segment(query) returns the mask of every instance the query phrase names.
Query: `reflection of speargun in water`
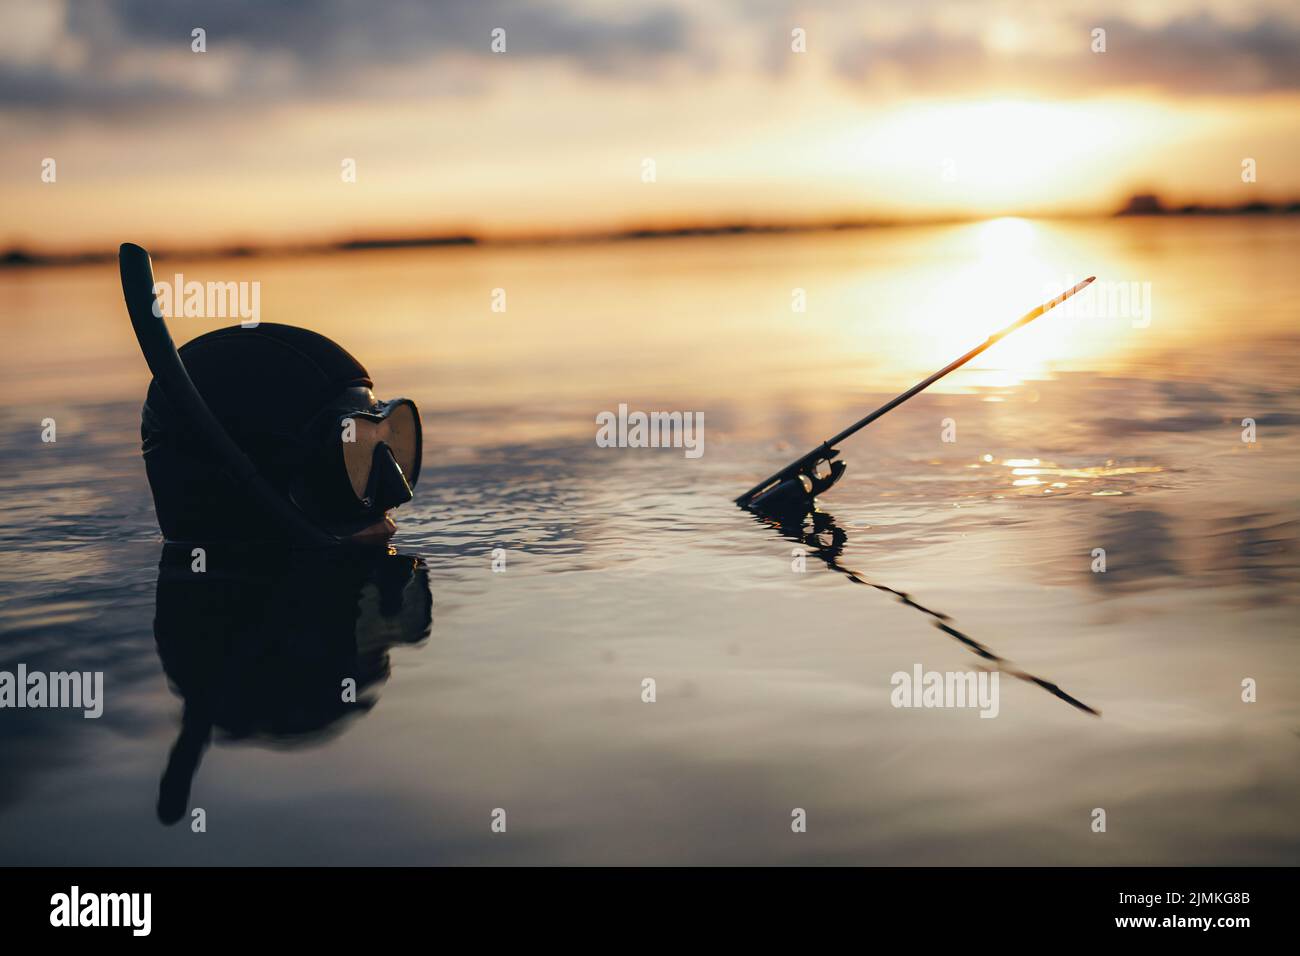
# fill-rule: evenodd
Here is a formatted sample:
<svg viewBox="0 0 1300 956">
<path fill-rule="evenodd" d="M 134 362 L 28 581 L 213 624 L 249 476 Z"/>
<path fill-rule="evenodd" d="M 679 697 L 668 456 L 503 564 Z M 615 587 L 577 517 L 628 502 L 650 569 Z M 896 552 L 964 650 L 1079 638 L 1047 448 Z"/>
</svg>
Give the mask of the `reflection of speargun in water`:
<svg viewBox="0 0 1300 956">
<path fill-rule="evenodd" d="M 809 548 L 832 570 L 844 575 L 854 582 L 891 594 L 902 603 L 931 617 L 933 625 L 959 642 L 1001 672 L 1036 685 L 1076 708 L 1099 717 L 1100 712 L 1068 694 L 1057 685 L 1021 670 L 986 646 L 953 627 L 949 616 L 919 604 L 908 594 L 870 580 L 856 570 L 844 566 L 838 562 L 848 540 L 848 535 L 837 523 L 832 515 L 818 510 L 807 512 L 797 510 L 787 514 L 755 514 L 756 519 L 787 537 Z M 807 519 L 811 519 L 811 528 L 806 527 Z"/>
</svg>

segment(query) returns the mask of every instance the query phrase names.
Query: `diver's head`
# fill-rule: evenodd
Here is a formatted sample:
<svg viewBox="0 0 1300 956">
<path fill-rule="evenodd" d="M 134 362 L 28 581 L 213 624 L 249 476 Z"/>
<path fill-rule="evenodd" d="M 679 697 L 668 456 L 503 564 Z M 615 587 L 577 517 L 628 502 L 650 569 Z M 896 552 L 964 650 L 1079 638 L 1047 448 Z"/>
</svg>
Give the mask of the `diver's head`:
<svg viewBox="0 0 1300 956">
<path fill-rule="evenodd" d="M 159 524 L 166 538 L 178 541 L 284 541 L 314 545 L 388 537 L 396 527 L 387 512 L 411 499 L 421 466 L 422 432 L 418 408 L 408 399 L 380 401 L 365 368 L 341 346 L 311 330 L 270 323 L 221 329 L 199 336 L 177 351 L 154 302 L 151 264 L 143 248 L 126 244 L 120 254 L 124 292 L 138 340 L 154 375 L 142 413 L 143 452 Z"/>
<path fill-rule="evenodd" d="M 275 491 L 325 531 L 342 538 L 363 534 L 384 536 L 394 528 L 387 511 L 410 500 L 420 467 L 421 431 L 417 408 L 409 400 L 379 401 L 371 390 L 373 384 L 361 363 L 328 338 L 304 329 L 264 322 L 253 328 L 232 327 L 209 332 L 178 350 L 194 386 L 219 423 Z M 193 430 L 157 379 L 150 386 L 142 417 L 143 452 L 163 535 L 172 540 L 252 540 L 281 537 L 277 523 L 214 458 L 203 435 Z"/>
</svg>

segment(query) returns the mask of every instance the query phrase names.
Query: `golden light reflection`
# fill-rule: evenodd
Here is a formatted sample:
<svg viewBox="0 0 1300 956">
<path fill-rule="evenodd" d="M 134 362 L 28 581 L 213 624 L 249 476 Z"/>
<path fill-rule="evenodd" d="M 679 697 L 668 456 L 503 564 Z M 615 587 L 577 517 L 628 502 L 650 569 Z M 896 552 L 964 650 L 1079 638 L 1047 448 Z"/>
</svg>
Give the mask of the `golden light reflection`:
<svg viewBox="0 0 1300 956">
<path fill-rule="evenodd" d="M 1127 493 L 1111 487 L 1087 491 L 1088 487 L 1102 480 L 1140 475 L 1161 473 L 1165 470 L 1159 466 L 1143 465 L 1118 465 L 1111 461 L 1099 466 L 1063 467 L 1035 458 L 1030 459 L 1010 458 L 996 463 L 1010 469 L 1012 487 L 1026 491 L 1048 495 L 1072 489 L 1085 491 L 1092 496 L 1118 496 Z M 988 461 L 992 456 L 985 455 L 983 460 Z"/>
<path fill-rule="evenodd" d="M 921 289 L 909 313 L 915 316 L 913 327 L 923 340 L 916 345 L 927 353 L 927 359 L 916 364 L 939 364 L 977 343 L 1033 305 L 1026 300 L 1033 297 L 1043 285 L 1042 274 L 1051 269 L 1040 253 L 1042 227 L 1025 219 L 1004 217 L 959 228 L 945 238 L 949 249 L 936 249 L 936 260 L 950 263 L 946 275 Z M 1046 374 L 1046 357 L 1055 352 L 1050 343 L 1022 344 L 1032 327 L 997 345 L 961 375 L 960 386 L 1011 389 L 1028 379 Z"/>
<path fill-rule="evenodd" d="M 1092 467 L 1078 468 L 1060 468 L 1053 466 L 1044 467 L 1014 467 L 1011 472 L 1016 475 L 1035 476 L 1049 476 L 1070 477 L 1082 479 L 1156 473 L 1162 472 L 1163 468 L 1156 466 Z"/>
<path fill-rule="evenodd" d="M 899 316 L 898 354 L 912 370 L 933 369 L 942 366 L 1035 306 L 1060 294 L 1086 275 L 1105 272 L 1094 250 L 1083 250 L 1062 226 L 1015 217 L 1000 218 L 952 227 L 931 236 L 923 262 L 899 278 L 891 296 L 890 314 Z M 1001 342 L 937 387 L 947 391 L 991 390 L 983 401 L 1000 401 L 999 392 L 1013 391 L 1029 381 L 1050 379 L 1055 368 L 1087 365 L 1130 345 L 1134 332 L 1128 319 L 1096 314 L 1095 288 L 1100 281 Z M 880 288 L 860 292 L 862 301 L 880 298 Z"/>
<path fill-rule="evenodd" d="M 976 239 L 982 251 L 988 256 L 999 259 L 1015 254 L 1023 254 L 1032 248 L 1036 239 L 1036 228 L 1030 221 L 1017 217 L 1001 217 L 976 225 Z"/>
</svg>

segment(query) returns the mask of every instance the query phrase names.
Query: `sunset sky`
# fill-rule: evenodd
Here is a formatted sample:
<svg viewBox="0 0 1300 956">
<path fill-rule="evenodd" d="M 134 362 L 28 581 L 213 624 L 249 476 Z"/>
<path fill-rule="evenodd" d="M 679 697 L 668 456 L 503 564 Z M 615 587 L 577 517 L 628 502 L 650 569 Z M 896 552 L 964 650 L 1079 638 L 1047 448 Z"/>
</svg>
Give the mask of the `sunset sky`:
<svg viewBox="0 0 1300 956">
<path fill-rule="evenodd" d="M 1134 191 L 1153 190 L 1174 201 L 1290 200 L 1300 187 L 1300 9 L 1287 2 L 873 2 L 558 0 L 551 2 L 191 2 L 0 0 L 0 243 L 48 252 L 111 246 L 125 237 L 160 245 L 313 242 L 362 236 L 465 231 L 498 235 L 725 222 L 809 221 L 830 218 L 1109 212 Z M 1256 159 L 1258 183 L 1241 182 L 1241 162 Z M 207 53 L 191 51 L 193 28 L 206 29 Z M 491 31 L 506 30 L 506 53 L 491 53 Z M 1094 28 L 1106 29 L 1106 52 L 1092 52 Z M 341 179 L 343 160 L 356 159 L 357 182 Z M 806 31 L 806 53 L 790 50 L 795 28 Z M 55 183 L 40 179 L 46 157 L 57 162 Z M 657 182 L 641 181 L 645 159 L 655 160 Z"/>
</svg>

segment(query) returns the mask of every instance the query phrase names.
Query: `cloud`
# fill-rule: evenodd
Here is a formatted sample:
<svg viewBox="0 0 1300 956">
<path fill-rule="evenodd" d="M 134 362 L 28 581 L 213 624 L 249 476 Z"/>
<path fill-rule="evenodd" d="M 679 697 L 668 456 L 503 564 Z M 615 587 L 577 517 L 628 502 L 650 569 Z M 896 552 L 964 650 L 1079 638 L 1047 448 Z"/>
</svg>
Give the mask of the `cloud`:
<svg viewBox="0 0 1300 956">
<path fill-rule="evenodd" d="M 491 30 L 499 26 L 509 32 L 508 54 L 525 58 L 559 56 L 597 65 L 619 56 L 663 55 L 676 51 L 684 38 L 684 21 L 674 9 L 649 7 L 629 16 L 574 9 L 555 2 L 512 3 L 507 0 L 391 0 L 364 4 L 353 0 L 225 0 L 221 3 L 187 2 L 159 4 L 156 0 L 116 0 L 114 5 L 133 39 L 157 43 L 186 42 L 193 27 L 204 26 L 213 42 L 235 42 L 256 50 L 289 54 L 306 66 L 323 61 L 332 67 L 453 51 L 487 53 Z"/>
<path fill-rule="evenodd" d="M 92 4 L 58 0 L 0 0 L 0 111 L 34 115 L 108 117 L 167 106 L 271 104 L 311 99 L 389 97 L 404 90 L 446 96 L 483 89 L 503 74 L 497 67 L 559 64 L 597 81 L 693 83 L 721 62 L 779 83 L 793 65 L 788 51 L 790 24 L 808 22 L 811 33 L 809 64 L 824 55 L 829 72 L 867 93 L 923 94 L 980 91 L 1001 86 L 1071 96 L 1128 87 L 1154 88 L 1173 95 L 1240 95 L 1300 89 L 1300 23 L 1262 7 L 1232 23 L 1186 5 L 1199 0 L 1169 0 L 1163 22 L 1136 23 L 1117 11 L 1114 16 L 1078 3 L 1016 9 L 990 2 L 836 3 L 733 0 L 730 6 L 702 6 L 683 0 L 371 0 L 169 0 L 105 0 Z M 488 44 L 494 27 L 507 30 L 507 54 L 494 58 Z M 196 26 L 207 32 L 208 54 L 192 54 L 189 37 Z M 1090 52 L 1092 27 L 1107 29 L 1107 53 Z"/>
<path fill-rule="evenodd" d="M 630 73 L 661 62 L 691 59 L 687 16 L 670 5 L 616 6 L 601 10 L 554 2 L 511 3 L 506 0 L 385 0 L 368 4 L 343 0 L 225 0 L 218 4 L 189 0 L 108 0 L 101 4 L 61 5 L 53 0 L 0 0 L 0 34 L 24 39 L 0 43 L 0 107 L 73 112 L 233 97 L 272 100 L 333 93 L 366 83 L 372 74 L 391 75 L 392 68 L 455 57 L 466 63 L 493 56 L 489 48 L 493 28 L 505 28 L 508 62 L 562 61 L 579 70 L 607 76 Z M 191 31 L 199 26 L 206 31 L 207 54 L 191 52 Z"/>
<path fill-rule="evenodd" d="M 1151 83 L 1170 91 L 1184 93 L 1253 93 L 1300 89 L 1300 25 L 1268 17 L 1248 26 L 1236 27 L 1219 22 L 1205 13 L 1173 20 L 1163 26 L 1145 28 L 1121 21 L 1108 35 L 1109 49 L 1121 54 L 1108 81 L 1115 83 Z"/>
<path fill-rule="evenodd" d="M 1144 26 L 1122 19 L 1099 16 L 1069 25 L 1039 23 L 1019 36 L 1020 49 L 998 49 L 982 36 L 924 25 L 890 38 L 855 37 L 841 43 L 835 58 L 839 76 L 865 88 L 888 81 L 923 92 L 953 91 L 994 86 L 1018 86 L 1074 95 L 1126 87 L 1146 87 L 1177 95 L 1236 95 L 1300 90 L 1300 25 L 1271 16 L 1242 27 L 1220 21 L 1204 12 L 1174 18 L 1160 25 Z M 1092 29 L 1098 25 L 1106 30 L 1106 53 L 1094 53 L 1091 48 Z"/>
<path fill-rule="evenodd" d="M 927 26 L 915 29 L 897 38 L 876 40 L 866 37 L 855 38 L 842 43 L 837 54 L 836 67 L 841 76 L 857 83 L 867 84 L 887 74 L 896 76 L 914 86 L 945 88 L 976 84 L 979 77 L 991 73 L 995 62 L 976 37 L 948 34 Z"/>
</svg>

